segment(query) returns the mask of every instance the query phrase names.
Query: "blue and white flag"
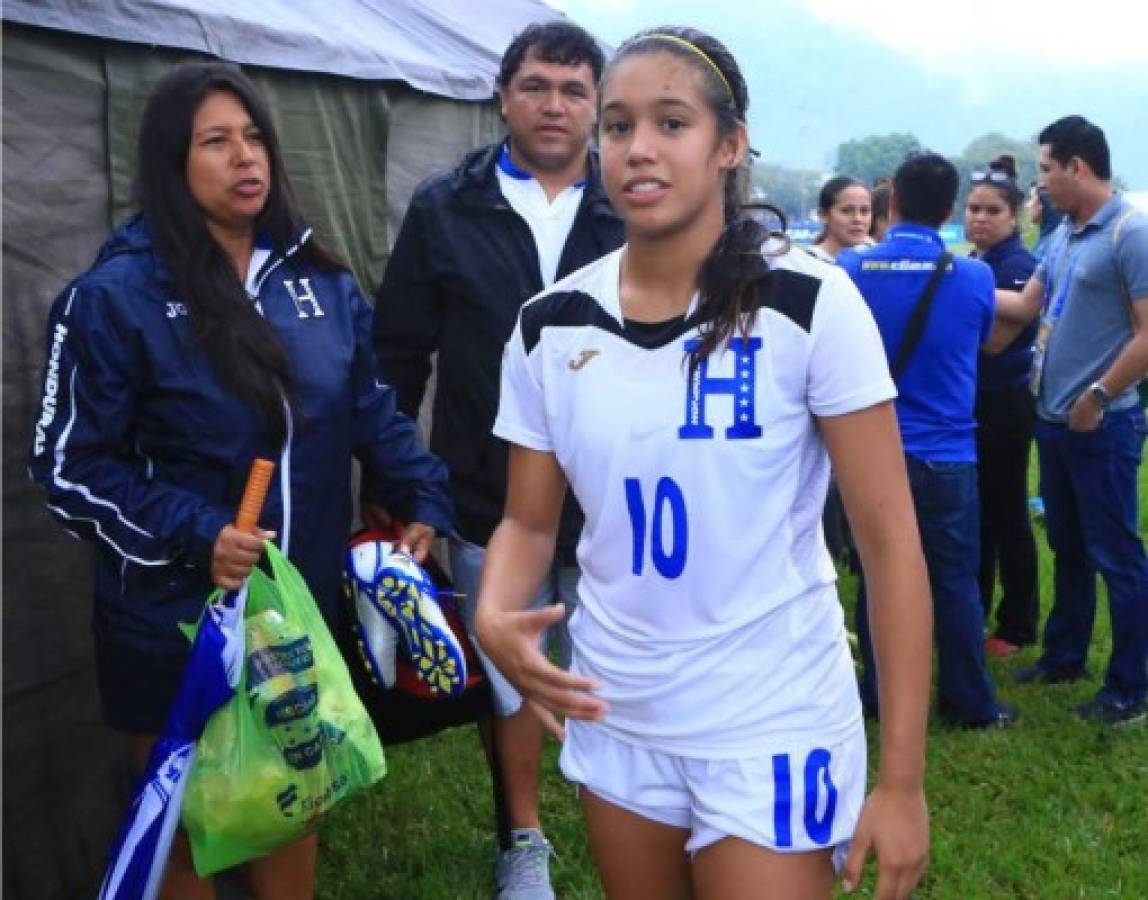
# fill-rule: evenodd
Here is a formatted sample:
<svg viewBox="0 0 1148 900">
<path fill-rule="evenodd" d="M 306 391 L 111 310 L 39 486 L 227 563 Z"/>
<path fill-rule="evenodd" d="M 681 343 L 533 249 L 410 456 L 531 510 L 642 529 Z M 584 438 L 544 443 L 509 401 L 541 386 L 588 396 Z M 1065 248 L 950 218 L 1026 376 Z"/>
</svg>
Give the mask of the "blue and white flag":
<svg viewBox="0 0 1148 900">
<path fill-rule="evenodd" d="M 164 730 L 156 741 L 110 855 L 110 861 L 99 896 L 100 900 L 153 900 L 158 896 L 180 814 L 187 776 L 194 761 L 196 743 L 212 714 L 234 695 L 245 657 L 244 615 L 247 597 L 246 583 L 239 591 L 229 593 L 208 605 L 198 628 L 181 688 L 169 713 Z"/>
</svg>

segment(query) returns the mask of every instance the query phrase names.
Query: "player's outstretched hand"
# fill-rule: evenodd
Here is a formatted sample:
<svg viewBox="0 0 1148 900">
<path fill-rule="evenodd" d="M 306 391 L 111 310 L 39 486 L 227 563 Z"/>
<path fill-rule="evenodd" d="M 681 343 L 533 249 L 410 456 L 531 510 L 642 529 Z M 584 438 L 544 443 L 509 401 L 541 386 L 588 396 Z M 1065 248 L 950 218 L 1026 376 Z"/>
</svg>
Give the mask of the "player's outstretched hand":
<svg viewBox="0 0 1148 900">
<path fill-rule="evenodd" d="M 531 704 L 548 730 L 561 740 L 565 733 L 554 714 L 581 719 L 600 720 L 607 712 L 607 703 L 591 694 L 598 686 L 592 679 L 572 674 L 551 663 L 539 648 L 541 634 L 564 617 L 566 608 L 561 604 L 555 604 L 543 609 L 517 612 L 480 609 L 477 625 L 479 643 L 497 668 Z"/>
<path fill-rule="evenodd" d="M 929 833 L 928 812 L 923 790 L 887 788 L 879 784 L 866 800 L 853 837 L 844 869 L 843 888 L 846 893 L 852 892 L 860 881 L 863 866 L 871 852 L 876 854 L 878 863 L 878 877 L 875 900 L 901 900 L 909 896 L 920 880 L 927 865 L 929 850 Z"/>
</svg>

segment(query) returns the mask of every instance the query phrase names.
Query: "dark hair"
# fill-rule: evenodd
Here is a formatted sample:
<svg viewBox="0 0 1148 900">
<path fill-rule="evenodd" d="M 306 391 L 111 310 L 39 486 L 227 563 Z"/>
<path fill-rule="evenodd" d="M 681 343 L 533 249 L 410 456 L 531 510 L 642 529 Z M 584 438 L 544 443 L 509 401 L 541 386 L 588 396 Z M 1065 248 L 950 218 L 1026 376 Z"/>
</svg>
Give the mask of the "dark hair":
<svg viewBox="0 0 1148 900">
<path fill-rule="evenodd" d="M 839 175 L 828 180 L 821 188 L 818 198 L 818 211 L 827 216 L 842 192 L 851 187 L 859 187 L 867 191 L 872 201 L 872 191 L 860 180 L 847 175 Z M 821 234 L 812 242 L 817 245 L 826 239 L 828 232 L 827 224 L 822 227 Z"/>
<path fill-rule="evenodd" d="M 1014 156 L 1010 154 L 1005 153 L 1000 155 L 988 164 L 989 171 L 1002 172 L 1015 182 L 1017 177 L 1016 161 Z"/>
<path fill-rule="evenodd" d="M 762 244 L 772 233 L 748 212 L 749 153 L 742 165 L 727 174 L 723 194 L 725 228 L 701 266 L 698 279 L 699 296 L 700 343 L 690 356 L 690 374 L 699 362 L 736 333 L 747 334 L 754 322 L 756 285 L 770 272 L 762 259 Z M 687 62 L 701 75 L 703 96 L 716 117 L 719 142 L 732 134 L 745 122 L 749 90 L 733 56 L 719 40 L 689 27 L 662 27 L 641 31 L 623 43 L 608 66 L 604 80 L 620 61 L 631 54 L 665 52 Z M 784 215 L 768 204 L 755 203 L 751 207 L 765 209 L 777 217 L 784 232 Z M 788 248 L 787 237 L 781 247 Z"/>
<path fill-rule="evenodd" d="M 891 183 L 883 183 L 873 188 L 871 192 L 871 205 L 872 213 L 870 231 L 870 237 L 875 236 L 878 219 L 889 219 L 889 200 L 891 192 Z"/>
<path fill-rule="evenodd" d="M 987 165 L 987 172 L 992 173 L 999 173 L 1005 177 L 1004 181 L 991 178 L 974 181 L 972 187 L 988 186 L 996 190 L 1001 199 L 1006 203 L 1012 213 L 1016 215 L 1024 201 L 1024 193 L 1016 182 L 1017 174 L 1015 158 L 1010 154 L 1002 154 Z"/>
<path fill-rule="evenodd" d="M 1106 181 L 1111 178 L 1111 167 L 1109 147 L 1103 130 L 1080 115 L 1070 115 L 1057 120 L 1043 129 L 1038 136 L 1038 144 L 1048 145 L 1050 154 L 1061 166 L 1065 166 L 1075 156 L 1087 163 L 1097 177 Z"/>
<path fill-rule="evenodd" d="M 572 22 L 561 20 L 556 20 L 543 23 L 533 23 L 516 35 L 504 53 L 495 82 L 499 88 L 506 88 L 520 67 L 528 52 L 533 49 L 537 57 L 544 62 L 573 66 L 585 63 L 590 65 L 595 85 L 601 77 L 605 62 L 603 51 L 590 33 Z"/>
<path fill-rule="evenodd" d="M 954 165 L 944 157 L 932 151 L 914 151 L 909 154 L 896 171 L 893 184 L 901 219 L 939 229 L 953 209 L 959 186 L 959 175 Z"/>
<path fill-rule="evenodd" d="M 285 400 L 290 401 L 291 383 L 288 358 L 280 337 L 252 305 L 229 257 L 212 236 L 187 184 L 186 170 L 194 118 L 206 95 L 220 90 L 233 96 L 244 106 L 261 136 L 270 163 L 268 201 L 253 225 L 282 254 L 299 235 L 302 223 L 296 209 L 270 112 L 252 82 L 234 65 L 216 62 L 183 64 L 166 75 L 156 86 L 143 112 L 138 141 L 138 189 L 141 208 L 179 296 L 187 304 L 199 344 L 223 385 L 259 413 L 278 442 L 286 434 Z M 299 252 L 322 268 L 341 266 L 312 239 Z"/>
</svg>

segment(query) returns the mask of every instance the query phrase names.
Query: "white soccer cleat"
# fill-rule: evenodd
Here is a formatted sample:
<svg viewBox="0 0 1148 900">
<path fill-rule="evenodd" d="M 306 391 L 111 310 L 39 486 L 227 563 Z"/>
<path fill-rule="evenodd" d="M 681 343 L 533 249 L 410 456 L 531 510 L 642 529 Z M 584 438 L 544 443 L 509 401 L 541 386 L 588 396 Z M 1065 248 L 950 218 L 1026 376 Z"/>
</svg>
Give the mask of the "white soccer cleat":
<svg viewBox="0 0 1148 900">
<path fill-rule="evenodd" d="M 427 573 L 408 555 L 395 549 L 391 543 L 367 541 L 351 549 L 349 565 L 355 584 L 356 606 L 363 597 L 389 627 L 409 659 L 416 676 L 426 684 L 432 692 L 456 696 L 464 691 L 467 675 L 464 650 L 451 630 L 437 601 L 437 592 Z M 387 644 L 384 639 L 379 655 L 380 676 L 386 685 L 385 650 Z M 393 684 L 393 658 L 392 654 L 390 676 Z M 360 612 L 361 631 L 364 617 Z"/>
<path fill-rule="evenodd" d="M 346 571 L 348 584 L 356 609 L 359 648 L 375 680 L 386 689 L 392 688 L 396 681 L 396 658 L 399 635 L 377 608 L 373 599 L 377 575 L 382 566 L 382 561 L 390 554 L 393 545 L 389 542 L 367 541 L 348 549 Z"/>
</svg>

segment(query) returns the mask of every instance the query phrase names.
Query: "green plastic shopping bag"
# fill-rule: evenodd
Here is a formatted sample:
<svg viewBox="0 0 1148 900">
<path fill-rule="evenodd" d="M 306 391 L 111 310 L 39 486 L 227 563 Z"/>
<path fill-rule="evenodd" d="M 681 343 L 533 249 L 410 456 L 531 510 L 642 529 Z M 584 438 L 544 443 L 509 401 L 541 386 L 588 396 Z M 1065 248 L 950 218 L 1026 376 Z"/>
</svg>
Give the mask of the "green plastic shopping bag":
<svg viewBox="0 0 1148 900">
<path fill-rule="evenodd" d="M 353 687 L 349 673 L 303 579 L 272 543 L 265 545 L 272 576 L 256 568 L 249 577 L 244 624 L 246 644 L 245 661 L 235 696 L 211 717 L 198 743 L 183 802 L 182 822 L 189 835 L 196 872 L 202 877 L 269 853 L 306 835 L 331 808 L 383 777 L 386 765 L 378 736 Z"/>
</svg>

